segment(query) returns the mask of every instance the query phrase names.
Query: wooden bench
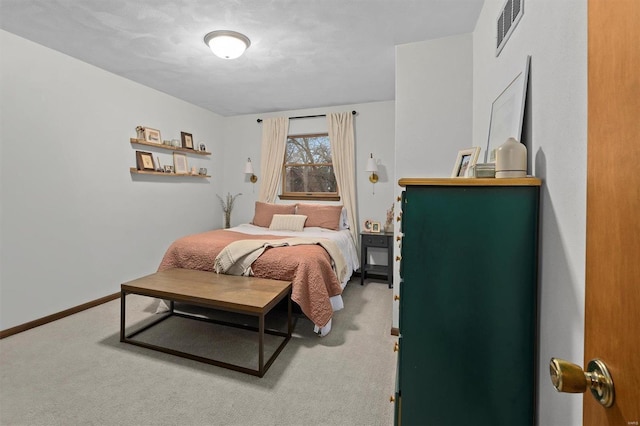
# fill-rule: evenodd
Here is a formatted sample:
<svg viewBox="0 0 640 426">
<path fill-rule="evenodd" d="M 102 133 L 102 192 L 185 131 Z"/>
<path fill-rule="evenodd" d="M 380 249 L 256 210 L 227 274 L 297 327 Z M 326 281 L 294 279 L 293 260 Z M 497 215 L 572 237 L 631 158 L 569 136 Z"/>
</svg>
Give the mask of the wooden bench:
<svg viewBox="0 0 640 426">
<path fill-rule="evenodd" d="M 140 278 L 121 285 L 121 312 L 120 341 L 194 360 L 211 364 L 262 377 L 291 338 L 292 331 L 291 282 L 251 277 L 241 277 L 187 269 L 170 269 Z M 181 302 L 223 311 L 239 313 L 258 317 L 258 328 L 210 319 L 204 319 L 209 322 L 248 329 L 258 332 L 258 369 L 253 369 L 164 347 L 133 339 L 138 334 L 173 316 L 203 320 L 202 318 L 174 311 L 174 302 Z M 169 312 L 152 322 L 131 333 L 125 334 L 126 312 L 126 294 L 136 294 L 170 301 Z M 265 330 L 265 317 L 285 296 L 288 300 L 287 333 L 276 330 Z M 265 363 L 264 356 L 264 333 L 285 337 L 270 358 Z"/>
</svg>

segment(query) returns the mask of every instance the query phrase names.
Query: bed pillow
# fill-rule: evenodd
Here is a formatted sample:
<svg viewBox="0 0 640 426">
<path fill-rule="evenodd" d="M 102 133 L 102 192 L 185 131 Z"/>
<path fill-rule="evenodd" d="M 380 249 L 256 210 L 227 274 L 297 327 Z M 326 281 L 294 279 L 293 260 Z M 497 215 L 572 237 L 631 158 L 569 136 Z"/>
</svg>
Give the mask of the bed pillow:
<svg viewBox="0 0 640 426">
<path fill-rule="evenodd" d="M 307 216 L 303 215 L 291 214 L 274 214 L 269 228 L 271 230 L 290 231 L 303 232 L 304 226 Z"/>
<path fill-rule="evenodd" d="M 295 214 L 296 204 L 275 204 L 256 201 L 255 204 L 255 210 L 254 217 L 251 223 L 254 225 L 268 228 L 272 221 L 273 214 Z"/>
<path fill-rule="evenodd" d="M 340 230 L 340 224 L 341 214 L 343 206 L 342 205 L 310 204 L 297 204 L 296 214 L 302 215 L 306 215 L 307 219 L 305 223 L 305 227 L 320 227 L 333 230 Z"/>
</svg>

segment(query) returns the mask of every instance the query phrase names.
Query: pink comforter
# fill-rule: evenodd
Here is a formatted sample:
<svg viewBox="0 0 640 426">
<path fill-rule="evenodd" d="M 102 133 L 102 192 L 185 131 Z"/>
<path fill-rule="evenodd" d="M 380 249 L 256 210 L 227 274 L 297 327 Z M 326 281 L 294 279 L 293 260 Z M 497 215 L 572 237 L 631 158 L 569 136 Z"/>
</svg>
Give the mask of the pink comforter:
<svg viewBox="0 0 640 426">
<path fill-rule="evenodd" d="M 253 273 L 256 277 L 292 281 L 292 298 L 301 308 L 304 314 L 319 327 L 325 326 L 331 318 L 333 311 L 329 298 L 341 294 L 341 286 L 331 266 L 331 257 L 320 245 L 299 245 L 269 248 L 252 264 Z M 166 252 L 157 271 L 175 268 L 193 269 L 214 272 L 214 261 L 219 252 L 231 242 L 244 239 L 279 239 L 287 237 L 267 235 L 252 235 L 226 230 L 215 230 L 180 238 L 173 243 Z"/>
</svg>

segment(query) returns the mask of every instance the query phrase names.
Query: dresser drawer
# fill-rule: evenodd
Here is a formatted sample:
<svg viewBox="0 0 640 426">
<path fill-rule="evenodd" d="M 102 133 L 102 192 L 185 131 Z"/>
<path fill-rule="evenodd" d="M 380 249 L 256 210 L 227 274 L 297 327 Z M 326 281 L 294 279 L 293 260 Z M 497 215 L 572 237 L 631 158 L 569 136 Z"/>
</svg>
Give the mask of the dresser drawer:
<svg viewBox="0 0 640 426">
<path fill-rule="evenodd" d="M 362 235 L 362 241 L 363 245 L 370 247 L 379 247 L 384 248 L 388 247 L 388 238 L 384 235 Z"/>
</svg>

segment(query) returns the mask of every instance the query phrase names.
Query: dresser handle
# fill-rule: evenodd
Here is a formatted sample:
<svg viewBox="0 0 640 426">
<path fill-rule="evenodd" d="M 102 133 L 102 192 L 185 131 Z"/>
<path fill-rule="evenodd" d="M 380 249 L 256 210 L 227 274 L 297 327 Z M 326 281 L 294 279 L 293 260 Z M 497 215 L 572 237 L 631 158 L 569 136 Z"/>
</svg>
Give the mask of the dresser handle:
<svg viewBox="0 0 640 426">
<path fill-rule="evenodd" d="M 396 352 L 400 351 L 399 350 L 399 346 L 397 342 L 394 345 L 393 351 Z"/>
<path fill-rule="evenodd" d="M 400 300 L 400 296 L 396 294 L 393 299 L 395 300 L 393 301 L 398 301 Z"/>
<path fill-rule="evenodd" d="M 401 256 L 396 256 L 396 259 L 394 260 L 399 261 L 401 260 Z"/>
</svg>

